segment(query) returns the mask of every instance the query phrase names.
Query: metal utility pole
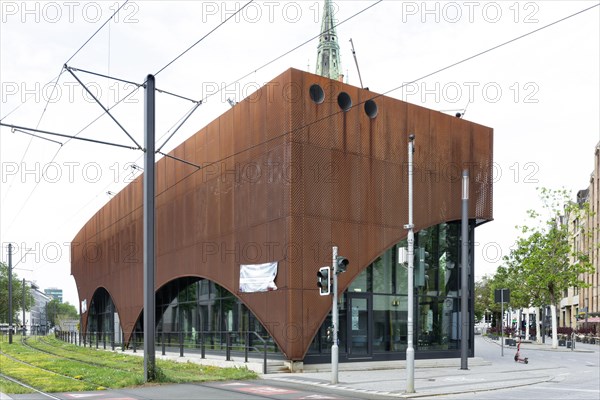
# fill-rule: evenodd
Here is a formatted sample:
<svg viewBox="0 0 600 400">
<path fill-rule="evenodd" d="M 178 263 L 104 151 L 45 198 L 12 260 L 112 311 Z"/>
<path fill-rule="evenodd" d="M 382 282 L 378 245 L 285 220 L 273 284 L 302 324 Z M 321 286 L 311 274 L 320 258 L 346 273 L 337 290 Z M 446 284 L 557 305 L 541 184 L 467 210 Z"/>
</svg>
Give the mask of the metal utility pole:
<svg viewBox="0 0 600 400">
<path fill-rule="evenodd" d="M 143 190 L 143 229 L 144 233 L 143 240 L 143 246 L 144 250 L 143 259 L 144 276 L 143 280 L 144 288 L 144 319 L 143 324 L 144 334 L 144 378 L 146 382 L 156 380 L 155 353 L 155 232 L 155 79 L 154 75 L 148 75 L 146 81 L 145 104 L 145 144 Z"/>
<path fill-rule="evenodd" d="M 495 289 L 494 295 L 496 303 L 501 302 L 501 326 L 500 324 L 501 330 L 500 334 L 501 346 L 501 356 L 504 356 L 504 316 L 505 318 L 504 311 L 504 302 L 510 302 L 510 290 L 506 288 L 500 289 Z"/>
<path fill-rule="evenodd" d="M 333 245 L 332 252 L 332 269 L 333 287 L 332 306 L 333 344 L 331 350 L 331 357 L 332 371 L 331 384 L 338 384 L 338 365 L 339 357 L 338 334 L 338 324 L 339 320 L 338 307 L 338 290 L 337 267 L 337 259 L 338 247 Z"/>
<path fill-rule="evenodd" d="M 22 334 L 24 338 L 26 335 L 25 315 L 26 299 L 26 285 L 24 277 L 22 280 Z"/>
<path fill-rule="evenodd" d="M 501 355 L 503 358 L 504 354 L 504 306 L 503 308 L 504 302 L 504 289 L 501 289 L 501 338 L 500 336 L 501 344 Z"/>
<path fill-rule="evenodd" d="M 10 242 L 8 245 L 8 313 L 9 335 L 9 344 L 12 344 L 13 340 L 12 326 L 13 320 L 12 297 L 12 245 Z"/>
<path fill-rule="evenodd" d="M 540 315 L 541 313 L 541 330 L 540 334 L 542 339 L 542 343 L 545 344 L 546 329 L 545 322 L 545 306 L 543 306 L 542 305 Z"/>
<path fill-rule="evenodd" d="M 408 223 L 404 227 L 408 232 L 408 304 L 407 327 L 407 338 L 406 361 L 407 376 L 406 393 L 414 393 L 414 354 L 413 339 L 414 299 L 414 234 L 413 230 L 414 226 L 413 221 L 413 163 L 414 143 L 415 135 L 410 133 L 408 147 Z"/>
<path fill-rule="evenodd" d="M 468 223 L 469 187 L 469 174 L 468 169 L 464 169 L 462 177 L 462 210 L 461 233 L 462 249 L 461 258 L 462 262 L 461 271 L 461 319 L 462 323 L 461 336 L 461 370 L 468 370 L 468 356 L 469 328 L 469 324 L 470 318 L 468 310 L 469 286 L 468 280 L 469 264 L 469 240 Z"/>
</svg>

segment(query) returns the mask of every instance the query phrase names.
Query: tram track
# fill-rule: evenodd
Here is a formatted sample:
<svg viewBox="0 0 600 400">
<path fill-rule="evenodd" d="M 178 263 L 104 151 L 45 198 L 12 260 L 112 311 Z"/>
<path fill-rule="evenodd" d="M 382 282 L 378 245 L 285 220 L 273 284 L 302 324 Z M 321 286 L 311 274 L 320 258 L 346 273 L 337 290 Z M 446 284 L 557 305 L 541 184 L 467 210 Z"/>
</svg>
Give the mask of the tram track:
<svg viewBox="0 0 600 400">
<path fill-rule="evenodd" d="M 91 382 L 87 382 L 81 379 L 77 379 L 73 377 L 66 375 L 58 373 L 58 372 L 43 368 L 15 357 L 0 350 L 0 355 L 1 355 L 10 359 L 13 361 L 26 365 L 33 368 L 41 370 L 45 372 L 60 376 L 81 382 L 81 381 L 92 384 Z"/>
<path fill-rule="evenodd" d="M 6 382 L 13 382 L 17 391 L 17 385 L 32 391 L 43 393 L 83 392 L 109 389 L 112 393 L 117 389 L 143 385 L 143 370 L 140 358 L 120 354 L 112 355 L 104 351 L 86 351 L 70 346 L 63 346 L 53 338 L 38 338 L 36 342 L 31 338 L 20 338 L 19 343 L 8 346 L 0 346 L 0 361 L 3 365 L 1 377 L 6 378 Z M 222 380 L 224 375 L 229 379 L 237 379 L 232 376 L 245 376 L 243 373 L 238 375 L 237 371 L 230 371 L 223 374 L 217 371 L 213 371 L 214 367 L 206 367 L 175 363 L 171 366 L 171 361 L 165 361 L 165 364 L 160 366 L 160 371 L 167 378 L 163 382 L 184 383 L 196 383 L 208 379 Z"/>
<path fill-rule="evenodd" d="M 61 400 L 61 398 L 52 395 L 52 394 L 39 390 L 36 388 L 12 377 L 6 375 L 2 373 L 0 373 L 0 377 L 15 384 L 34 392 L 35 392 L 44 396 L 50 399 L 57 400 Z"/>
<path fill-rule="evenodd" d="M 76 360 L 72 360 L 49 353 L 42 352 L 34 347 L 27 345 L 22 338 L 21 343 L 29 352 L 28 354 L 10 354 L 0 348 L 0 356 L 15 363 L 25 366 L 27 372 L 21 371 L 17 371 L 11 375 L 7 374 L 8 367 L 5 371 L 3 367 L 2 375 L 13 382 L 36 392 L 46 393 L 43 388 L 35 384 L 36 380 L 50 379 L 54 381 L 57 379 L 67 380 L 63 382 L 72 382 L 82 390 L 97 390 L 101 385 L 103 389 L 107 387 L 84 378 L 83 376 L 73 376 L 58 372 L 54 370 L 43 367 L 32 362 L 29 362 L 24 359 L 19 358 L 20 355 L 24 358 L 29 358 L 34 354 L 38 353 L 53 357 L 53 361 L 57 359 L 67 360 L 70 362 L 79 362 Z"/>
<path fill-rule="evenodd" d="M 60 352 L 55 352 L 39 348 L 26 343 L 25 345 L 37 351 L 53 356 L 99 368 L 108 368 L 114 371 L 118 371 L 129 374 L 136 373 L 143 374 L 143 365 L 139 363 L 132 365 L 128 365 L 127 368 L 121 368 L 111 363 L 98 363 L 86 360 L 76 357 L 70 357 L 59 353 L 68 352 L 79 355 L 80 353 L 69 350 L 45 340 L 38 338 L 38 341 L 54 349 L 61 350 Z M 177 371 L 164 364 L 161 368 L 163 372 L 175 372 Z M 136 358 L 134 359 L 137 361 L 140 359 Z"/>
<path fill-rule="evenodd" d="M 73 357 L 70 357 L 33 346 L 27 343 L 27 338 L 21 342 L 26 346 L 31 349 L 50 355 L 64 359 L 88 365 L 94 367 L 104 368 L 108 368 L 126 373 L 132 373 L 136 372 L 135 368 L 127 369 L 117 367 L 110 365 L 88 361 Z M 64 350 L 59 346 L 57 346 L 43 340 L 41 342 L 48 346 L 53 347 L 60 350 Z M 64 351 L 69 351 L 68 349 Z"/>
</svg>

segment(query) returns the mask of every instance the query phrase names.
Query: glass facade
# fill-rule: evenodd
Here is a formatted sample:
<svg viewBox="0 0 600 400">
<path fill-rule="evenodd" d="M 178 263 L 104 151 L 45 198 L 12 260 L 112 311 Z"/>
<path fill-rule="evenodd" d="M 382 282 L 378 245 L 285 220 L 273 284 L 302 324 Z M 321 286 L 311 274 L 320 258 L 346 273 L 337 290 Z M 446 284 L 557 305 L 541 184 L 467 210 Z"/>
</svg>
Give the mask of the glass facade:
<svg viewBox="0 0 600 400">
<path fill-rule="evenodd" d="M 267 352 L 279 354 L 279 350 L 261 324 L 240 300 L 221 286 L 208 280 L 195 277 L 185 277 L 170 282 L 158 290 L 156 296 L 156 343 L 165 342 L 167 346 L 177 346 L 182 340 L 185 348 L 198 348 L 202 342 L 210 350 L 224 350 L 227 342 L 235 349 L 243 350 L 248 342 L 249 351 L 263 351 L 265 345 L 263 339 L 267 341 Z M 95 294 L 90 305 L 87 332 L 93 336 L 111 336 L 114 331 L 118 343 L 122 334 L 118 316 L 111 298 L 106 290 L 100 288 Z M 143 311 L 136 324 L 129 346 L 133 346 L 132 340 L 136 342 L 136 347 L 140 347 L 143 340 Z"/>
<path fill-rule="evenodd" d="M 349 361 L 361 359 L 404 359 L 407 345 L 408 287 L 407 266 L 397 262 L 399 248 L 408 246 L 403 240 L 386 251 L 362 272 L 339 298 L 339 339 L 340 361 Z M 414 341 L 417 357 L 454 357 L 460 350 L 460 236 L 460 222 L 451 222 L 430 227 L 415 234 L 415 260 L 414 264 L 415 306 L 414 314 L 415 322 Z M 332 336 L 331 327 L 332 323 L 330 314 L 315 337 L 309 349 L 305 362 L 322 362 L 329 358 Z M 472 243 L 474 224 L 470 225 L 470 243 Z M 471 273 L 468 280 L 473 288 L 473 277 Z"/>
<path fill-rule="evenodd" d="M 96 291 L 89 306 L 89 315 L 88 319 L 87 332 L 111 334 L 115 332 L 115 337 L 120 338 L 121 333 L 118 314 L 111 297 L 105 289 L 101 288 Z"/>
<path fill-rule="evenodd" d="M 398 263 L 398 250 L 407 246 L 405 240 L 388 249 L 357 276 L 338 300 L 340 361 L 388 359 L 404 359 L 407 347 L 408 285 L 407 265 Z M 460 257 L 461 253 L 460 222 L 450 222 L 427 228 L 415 234 L 415 259 L 414 344 L 417 358 L 454 357 L 460 356 Z M 197 347 L 199 343 L 210 344 L 211 349 L 222 349 L 227 339 L 234 346 L 259 346 L 262 342 L 256 336 L 267 339 L 269 352 L 278 352 L 278 348 L 269 338 L 267 331 L 241 301 L 228 291 L 212 281 L 195 277 L 185 277 L 170 282 L 158 290 L 156 297 L 157 340 L 175 344 L 183 340 L 186 347 Z M 118 315 L 108 293 L 101 288 L 95 295 L 90 306 L 88 332 L 119 332 Z M 310 346 L 304 362 L 325 362 L 330 356 L 332 333 L 331 312 L 318 331 Z M 135 331 L 136 341 L 142 337 L 143 314 L 138 320 Z M 469 231 L 472 252 L 474 226 L 472 222 Z M 469 284 L 473 293 L 473 277 L 470 273 Z M 468 302 L 472 314 L 472 297 Z M 469 332 L 470 344 L 474 336 Z M 246 332 L 255 332 L 247 336 Z"/>
<path fill-rule="evenodd" d="M 163 340 L 168 343 L 183 341 L 184 345 L 189 348 L 197 348 L 203 343 L 211 350 L 223 350 L 228 340 L 233 349 L 242 350 L 247 345 L 250 352 L 264 350 L 263 343 L 259 337 L 268 341 L 267 351 L 272 353 L 278 351 L 277 347 L 273 342 L 268 340 L 269 336 L 264 328 L 242 302 L 226 289 L 211 281 L 195 277 L 185 277 L 170 282 L 157 291 L 156 304 L 157 338 L 159 342 Z M 141 336 L 141 317 L 138 323 L 139 336 Z"/>
<path fill-rule="evenodd" d="M 157 333 L 165 332 L 166 333 L 183 332 L 191 338 L 197 337 L 200 332 L 237 332 L 254 331 L 262 335 L 268 335 L 263 327 L 243 303 L 227 290 L 219 285 L 209 280 L 191 277 L 187 277 L 172 281 L 161 288 L 157 293 L 156 301 L 157 313 L 156 317 L 157 325 Z"/>
</svg>

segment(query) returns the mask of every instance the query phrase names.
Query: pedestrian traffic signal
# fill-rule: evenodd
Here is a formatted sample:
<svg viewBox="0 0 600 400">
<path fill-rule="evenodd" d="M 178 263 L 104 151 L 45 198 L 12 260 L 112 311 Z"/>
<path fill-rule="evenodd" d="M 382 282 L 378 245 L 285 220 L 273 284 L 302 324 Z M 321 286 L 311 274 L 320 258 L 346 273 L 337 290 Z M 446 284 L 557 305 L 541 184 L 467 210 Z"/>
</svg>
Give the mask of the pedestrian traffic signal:
<svg viewBox="0 0 600 400">
<path fill-rule="evenodd" d="M 346 258 L 341 256 L 337 256 L 336 261 L 336 274 L 338 274 L 346 271 L 347 265 L 349 264 L 349 260 Z"/>
<path fill-rule="evenodd" d="M 320 268 L 317 273 L 317 286 L 319 287 L 321 296 L 325 296 L 330 294 L 330 266 L 326 266 Z"/>
</svg>

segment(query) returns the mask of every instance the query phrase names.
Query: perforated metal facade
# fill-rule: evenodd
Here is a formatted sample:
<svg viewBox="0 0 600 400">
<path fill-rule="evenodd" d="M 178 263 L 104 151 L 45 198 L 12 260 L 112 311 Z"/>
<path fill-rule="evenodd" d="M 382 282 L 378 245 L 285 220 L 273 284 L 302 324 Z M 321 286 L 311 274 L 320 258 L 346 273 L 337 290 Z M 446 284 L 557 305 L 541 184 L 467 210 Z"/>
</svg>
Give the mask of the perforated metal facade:
<svg viewBox="0 0 600 400">
<path fill-rule="evenodd" d="M 415 133 L 415 230 L 461 218 L 461 176 L 463 167 L 471 170 L 469 218 L 480 222 L 492 220 L 492 129 L 460 119 L 312 74 L 290 69 L 206 126 L 174 150 L 171 155 L 204 167 L 200 169 L 164 157 L 157 164 L 157 256 L 156 289 L 179 277 L 196 276 L 212 280 L 238 296 L 268 330 L 288 359 L 302 360 L 314 336 L 331 307 L 331 297 L 320 296 L 316 283 L 316 269 L 330 263 L 332 243 L 339 246 L 339 252 L 351 260 L 347 272 L 339 277 L 340 292 L 379 255 L 406 236 L 407 210 L 407 134 Z M 72 269 L 81 299 L 89 303 L 96 289 L 104 287 L 112 298 L 126 336 L 130 334 L 143 307 L 142 266 L 142 178 L 132 182 L 87 222 L 72 242 Z M 253 264 L 279 260 L 276 291 L 257 293 L 239 293 L 239 264 Z M 339 93 L 346 93 L 353 104 L 346 112 L 348 97 Z"/>
</svg>

